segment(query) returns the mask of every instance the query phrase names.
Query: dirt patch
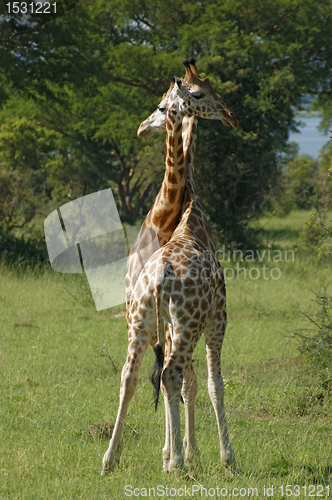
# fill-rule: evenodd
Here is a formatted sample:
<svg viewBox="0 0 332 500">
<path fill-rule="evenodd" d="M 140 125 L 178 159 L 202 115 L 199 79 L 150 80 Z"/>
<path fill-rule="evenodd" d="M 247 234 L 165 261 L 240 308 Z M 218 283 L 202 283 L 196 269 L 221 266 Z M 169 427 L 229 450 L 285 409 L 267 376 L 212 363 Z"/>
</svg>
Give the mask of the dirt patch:
<svg viewBox="0 0 332 500">
<path fill-rule="evenodd" d="M 125 316 L 125 312 L 124 311 L 119 313 L 114 314 L 115 319 L 116 318 L 123 317 Z"/>
<path fill-rule="evenodd" d="M 99 422 L 101 423 L 96 423 L 92 425 L 91 426 L 87 431 L 87 434 L 91 437 L 98 440 L 103 439 L 110 439 L 112 435 L 114 427 L 114 424 L 109 423 L 105 422 Z"/>
</svg>

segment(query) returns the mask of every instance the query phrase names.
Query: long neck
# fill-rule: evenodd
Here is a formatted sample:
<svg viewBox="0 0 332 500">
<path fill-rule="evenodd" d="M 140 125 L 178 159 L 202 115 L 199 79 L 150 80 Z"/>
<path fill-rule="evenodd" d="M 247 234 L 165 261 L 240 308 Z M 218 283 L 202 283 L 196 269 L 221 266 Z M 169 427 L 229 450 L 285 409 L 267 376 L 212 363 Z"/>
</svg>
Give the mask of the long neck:
<svg viewBox="0 0 332 500">
<path fill-rule="evenodd" d="M 197 117 L 193 116 L 189 117 L 186 116 L 183 121 L 182 135 L 183 139 L 183 146 L 185 153 L 186 175 L 186 187 L 189 195 L 192 200 L 197 200 L 197 195 L 194 180 L 194 162 L 196 145 L 197 135 L 197 129 L 198 121 Z"/>
<path fill-rule="evenodd" d="M 166 154 L 165 173 L 162 185 L 154 203 L 143 224 L 145 226 L 152 228 L 158 237 L 160 246 L 164 245 L 171 237 L 179 221 L 179 216 L 182 204 L 184 191 L 186 184 L 186 173 L 184 163 L 184 159 L 182 137 L 182 121 L 183 117 L 171 106 L 167 114 L 166 129 Z"/>
<path fill-rule="evenodd" d="M 126 286 L 126 301 L 130 300 L 130 294 L 142 269 L 147 261 L 157 249 L 155 243 L 155 238 L 157 235 L 159 247 L 161 247 L 170 240 L 179 222 L 184 192 L 186 184 L 186 174 L 185 170 L 182 137 L 182 117 L 172 106 L 167 115 L 166 161 L 165 172 L 163 183 L 155 201 L 143 224 L 141 229 L 131 249 L 127 265 Z"/>
<path fill-rule="evenodd" d="M 182 133 L 186 167 L 186 187 L 180 216 L 181 220 L 175 231 L 173 238 L 185 235 L 187 239 L 192 238 L 199 244 L 201 248 L 211 252 L 214 256 L 215 250 L 214 243 L 210 227 L 201 204 L 199 203 L 194 181 L 194 160 L 196 144 L 198 119 L 193 116 L 189 117 L 185 117 L 183 121 L 183 129 Z"/>
</svg>

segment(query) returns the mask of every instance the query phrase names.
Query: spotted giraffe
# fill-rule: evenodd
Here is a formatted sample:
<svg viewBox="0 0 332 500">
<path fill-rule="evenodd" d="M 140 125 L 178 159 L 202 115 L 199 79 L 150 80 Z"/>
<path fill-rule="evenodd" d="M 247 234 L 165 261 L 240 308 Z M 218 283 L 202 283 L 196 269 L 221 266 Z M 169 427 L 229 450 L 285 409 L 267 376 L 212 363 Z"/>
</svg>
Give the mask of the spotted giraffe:
<svg viewBox="0 0 332 500">
<path fill-rule="evenodd" d="M 182 157 L 178 157 L 176 153 L 180 151 L 179 146 L 182 140 L 184 157 L 186 157 L 192 131 L 194 116 L 183 116 L 182 134 L 176 134 L 174 138 L 174 146 L 170 149 L 167 140 L 166 145 L 166 153 L 165 172 L 163 182 L 156 198 L 142 225 L 140 232 L 131 249 L 126 278 L 126 298 L 128 302 L 136 281 L 145 263 L 154 251 L 169 241 L 179 221 L 179 216 L 182 205 L 183 197 L 186 181 L 186 175 Z M 166 106 L 169 101 L 174 84 L 173 81 L 168 90 L 163 96 L 158 107 L 140 126 L 137 133 L 138 137 L 150 135 L 152 131 L 166 131 Z M 219 119 L 227 126 L 237 127 L 237 118 L 228 108 L 226 104 L 216 95 L 208 84 L 205 93 L 205 103 L 198 115 L 208 119 L 210 114 L 206 112 L 206 106 L 217 104 L 220 114 Z M 184 62 L 186 69 L 186 74 L 183 80 L 184 84 L 191 87 L 196 93 L 196 98 L 200 99 L 199 84 L 206 85 L 206 81 L 200 79 L 196 68 L 194 58 Z M 150 244 L 154 238 L 154 244 Z M 195 122 L 197 126 L 197 117 Z"/>
<path fill-rule="evenodd" d="M 219 327 L 225 326 L 225 317 L 216 310 L 217 281 L 224 279 L 217 274 L 218 269 L 212 259 L 208 260 L 210 274 L 209 283 L 205 283 L 200 271 L 204 271 L 205 259 L 201 250 L 196 247 L 199 242 L 178 232 L 178 226 L 169 242 L 153 254 L 140 273 L 127 306 L 128 344 L 127 360 L 122 371 L 119 409 L 110 445 L 103 458 L 103 473 L 113 468 L 121 454 L 121 434 L 128 406 L 137 385 L 137 375 L 143 357 L 149 344 L 157 331 L 157 342 L 162 352 L 165 347 L 165 336 L 163 328 L 162 319 L 171 325 L 171 348 L 163 369 L 162 380 L 167 402 L 166 415 L 167 422 L 166 433 L 169 433 L 170 450 L 169 457 L 164 457 L 164 470 L 170 471 L 183 466 L 183 458 L 181 452 L 179 412 L 179 401 L 183 377 L 183 373 L 187 373 L 193 350 L 204 328 L 213 331 L 212 321 Z M 197 82 L 193 82 L 195 87 L 191 93 L 180 79 L 176 79 L 171 94 L 171 104 L 167 109 L 166 121 L 167 143 L 171 149 L 174 143 L 172 133 L 182 133 L 182 120 L 184 115 L 204 113 L 208 118 L 223 119 L 224 106 L 214 93 L 214 105 L 201 96 L 202 90 Z M 233 454 L 229 443 L 224 416 L 221 411 L 221 434 L 224 446 L 224 461 L 233 463 Z M 200 318 L 188 316 L 185 312 L 187 306 L 190 315 L 190 300 L 194 300 L 196 311 L 200 309 Z M 209 364 L 212 384 L 216 389 L 214 368 L 219 362 L 212 356 Z M 182 140 L 177 154 L 181 158 Z M 189 276 L 192 270 L 199 273 L 194 277 Z M 204 111 L 198 101 L 203 98 Z M 204 79 L 205 89 L 209 83 Z M 210 333 L 207 337 L 212 342 Z M 219 401 L 215 401 L 218 408 Z"/>
<path fill-rule="evenodd" d="M 143 224 L 139 235 L 133 246 L 129 262 L 127 276 L 127 299 L 129 299 L 131 291 L 144 264 L 156 249 L 162 246 L 170 239 L 179 220 L 179 215 L 182 205 L 184 188 L 183 181 L 185 176 L 187 189 L 192 181 L 193 162 L 196 140 L 197 116 L 184 116 L 182 127 L 183 148 L 186 164 L 186 173 L 183 172 L 182 163 L 180 167 L 173 163 L 171 167 L 167 158 L 163 183 L 154 203 Z M 184 376 L 182 396 L 184 402 L 186 429 L 184 440 L 185 458 L 187 464 L 197 458 L 199 454 L 196 444 L 195 437 L 194 412 L 194 394 L 197 386 L 194 372 L 191 365 Z M 139 137 L 150 135 L 152 131 L 166 131 L 166 107 L 175 82 L 172 82 L 171 86 L 163 96 L 158 107 L 140 126 L 137 133 Z M 186 69 L 186 75 L 183 81 L 190 85 L 197 85 L 197 78 L 202 81 L 197 71 L 194 58 L 184 62 Z M 225 125 L 236 128 L 238 124 L 237 118 L 221 100 L 220 103 L 224 111 L 221 119 Z M 147 244 L 152 234 L 146 229 L 151 229 L 153 235 L 158 237 L 157 245 L 152 246 Z M 169 175 L 174 175 L 177 185 L 168 183 Z M 153 336 L 151 343 L 152 348 L 157 338 Z M 189 143 L 191 150 L 187 157 Z M 214 100 L 215 94 L 210 91 Z M 194 192 L 194 184 L 192 184 L 192 192 Z M 188 158 L 192 160 L 188 164 Z"/>
<path fill-rule="evenodd" d="M 199 451 L 196 443 L 195 432 L 194 402 L 197 391 L 197 381 L 191 362 L 187 371 L 184 375 L 181 394 L 184 402 L 185 410 L 185 434 L 183 442 L 183 446 L 185 451 L 185 463 L 197 462 L 199 458 Z M 184 149 L 186 162 L 186 186 L 184 194 L 184 202 L 181 207 L 181 215 L 185 211 L 185 207 L 188 202 L 188 198 L 189 192 L 193 201 L 194 209 L 201 212 L 203 221 L 203 225 L 207 233 L 211 235 L 210 229 L 204 213 L 199 203 L 196 191 L 193 174 L 195 149 L 197 134 L 197 125 L 198 121 L 196 116 L 192 116 L 183 118 L 183 128 L 182 132 Z M 168 98 L 168 94 L 164 94 L 161 102 L 156 111 L 140 125 L 138 135 L 149 135 L 153 132 L 160 132 L 166 130 L 166 107 Z M 187 65 L 185 81 L 189 82 L 192 81 L 192 75 L 201 80 L 196 67 L 194 59 L 190 59 Z M 227 114 L 228 122 L 224 119 L 227 125 L 237 128 L 238 122 L 235 116 L 231 111 L 227 110 Z M 171 343 L 171 337 L 167 333 L 168 324 L 166 327 L 166 342 L 165 357 L 167 358 Z M 169 431 L 166 434 L 166 441 L 163 453 L 165 457 L 169 455 Z M 213 254 L 215 250 L 213 244 L 209 250 Z"/>
</svg>

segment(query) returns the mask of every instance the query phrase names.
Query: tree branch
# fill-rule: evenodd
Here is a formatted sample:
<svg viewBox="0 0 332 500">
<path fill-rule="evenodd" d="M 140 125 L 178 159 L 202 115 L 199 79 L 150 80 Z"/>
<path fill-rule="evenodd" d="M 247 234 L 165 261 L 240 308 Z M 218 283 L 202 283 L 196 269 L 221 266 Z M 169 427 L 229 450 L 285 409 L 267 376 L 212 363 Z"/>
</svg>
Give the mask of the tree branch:
<svg viewBox="0 0 332 500">
<path fill-rule="evenodd" d="M 155 86 L 154 88 L 150 87 L 146 82 L 143 82 L 139 80 L 133 81 L 117 76 L 112 76 L 115 81 L 123 83 L 131 86 L 144 88 L 146 90 L 150 93 L 159 97 L 160 97 L 160 92 L 158 89 L 159 84 L 161 83 L 162 79 L 158 79 L 154 80 Z"/>
</svg>

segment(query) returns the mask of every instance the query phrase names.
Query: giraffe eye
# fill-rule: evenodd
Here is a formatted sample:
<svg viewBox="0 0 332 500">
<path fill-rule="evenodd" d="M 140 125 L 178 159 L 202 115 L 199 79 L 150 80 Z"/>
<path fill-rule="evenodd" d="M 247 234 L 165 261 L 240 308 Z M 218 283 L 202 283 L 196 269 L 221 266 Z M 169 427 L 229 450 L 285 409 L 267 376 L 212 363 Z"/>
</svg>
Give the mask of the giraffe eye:
<svg viewBox="0 0 332 500">
<path fill-rule="evenodd" d="M 160 106 L 159 108 L 158 106 L 159 111 L 164 112 L 166 111 L 166 107 L 164 107 Z"/>
<path fill-rule="evenodd" d="M 193 93 L 193 97 L 198 100 L 203 98 L 206 97 L 202 94 L 198 94 L 194 95 Z"/>
</svg>

